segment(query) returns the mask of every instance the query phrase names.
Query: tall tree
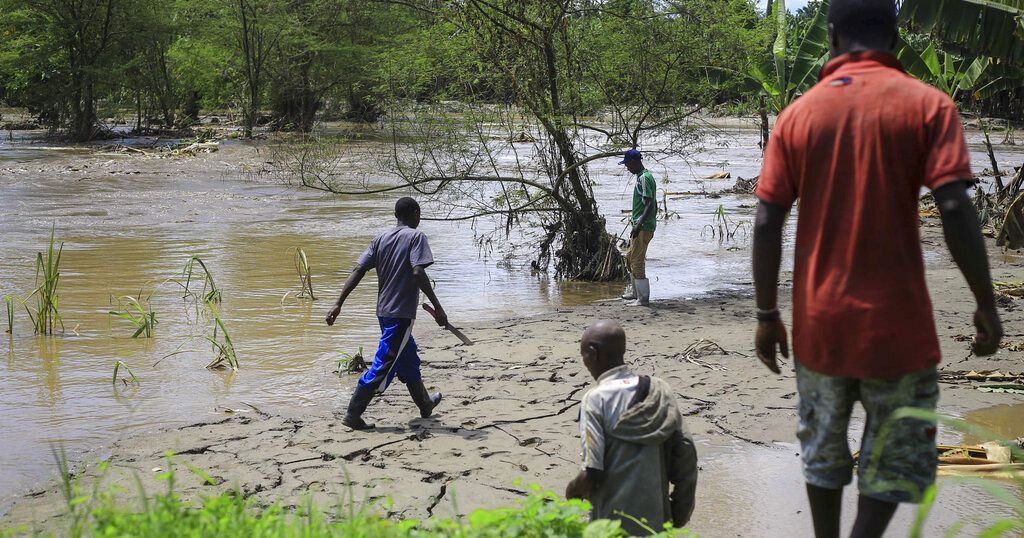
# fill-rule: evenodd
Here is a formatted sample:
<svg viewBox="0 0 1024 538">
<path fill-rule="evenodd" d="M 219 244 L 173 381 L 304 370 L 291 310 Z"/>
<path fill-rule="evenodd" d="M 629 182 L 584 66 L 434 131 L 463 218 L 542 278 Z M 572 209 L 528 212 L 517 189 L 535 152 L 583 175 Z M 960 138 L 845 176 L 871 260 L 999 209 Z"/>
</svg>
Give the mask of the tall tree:
<svg viewBox="0 0 1024 538">
<path fill-rule="evenodd" d="M 0 72 L 26 105 L 54 127 L 65 129 L 69 138 L 79 141 L 90 140 L 98 131 L 97 101 L 117 78 L 124 38 L 130 30 L 125 25 L 133 7 L 130 0 L 0 0 L 0 21 L 6 40 L 0 47 Z"/>
</svg>

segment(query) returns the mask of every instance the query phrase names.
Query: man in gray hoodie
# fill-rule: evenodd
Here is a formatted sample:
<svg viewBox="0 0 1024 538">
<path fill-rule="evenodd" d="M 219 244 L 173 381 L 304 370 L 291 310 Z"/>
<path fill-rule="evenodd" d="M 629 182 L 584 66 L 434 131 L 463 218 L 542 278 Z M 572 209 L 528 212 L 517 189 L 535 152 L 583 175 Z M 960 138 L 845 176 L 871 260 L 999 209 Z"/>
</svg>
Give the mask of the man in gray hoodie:
<svg viewBox="0 0 1024 538">
<path fill-rule="evenodd" d="M 625 332 L 616 321 L 600 320 L 587 328 L 581 339 L 581 355 L 585 366 L 598 383 L 581 400 L 580 429 L 583 447 L 582 471 L 568 485 L 565 497 L 587 499 L 592 503 L 592 519 L 619 519 L 624 530 L 633 535 L 647 535 L 649 529 L 660 531 L 667 522 L 678 528 L 686 525 L 694 508 L 697 473 L 697 457 L 692 439 L 687 432 L 670 386 L 661 379 L 633 374 L 624 363 Z"/>
</svg>

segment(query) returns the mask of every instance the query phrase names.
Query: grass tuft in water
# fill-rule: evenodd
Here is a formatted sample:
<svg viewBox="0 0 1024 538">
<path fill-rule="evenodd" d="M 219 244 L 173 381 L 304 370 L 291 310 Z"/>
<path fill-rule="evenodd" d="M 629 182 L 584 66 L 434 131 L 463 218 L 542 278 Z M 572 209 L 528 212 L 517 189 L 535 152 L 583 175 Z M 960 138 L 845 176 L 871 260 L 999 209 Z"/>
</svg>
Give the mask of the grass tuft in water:
<svg viewBox="0 0 1024 538">
<path fill-rule="evenodd" d="M 120 306 L 120 311 L 109 311 L 110 315 L 123 319 L 132 323 L 136 329 L 131 338 L 136 338 L 143 335 L 147 338 L 152 338 L 154 328 L 157 323 L 155 315 L 151 308 L 147 311 L 138 300 L 130 296 L 123 296 L 118 299 Z"/>
<path fill-rule="evenodd" d="M 126 385 L 132 383 L 137 385 L 139 381 L 128 365 L 120 360 L 115 363 L 112 379 L 112 384 L 116 385 L 120 368 L 124 368 L 130 377 L 128 379 L 122 378 L 122 382 Z"/>
<path fill-rule="evenodd" d="M 199 256 L 192 256 L 182 270 L 182 276 L 185 280 L 184 287 L 184 298 L 195 297 L 208 305 L 220 304 L 222 298 L 220 290 L 217 287 L 212 276 L 205 263 Z M 198 271 L 202 271 L 202 286 L 201 291 L 197 292 L 190 290 L 190 286 L 194 276 L 198 277 Z"/>
<path fill-rule="evenodd" d="M 13 334 L 14 312 L 14 297 L 10 295 L 5 295 L 5 303 L 7 318 L 7 328 L 6 333 Z"/>
<path fill-rule="evenodd" d="M 311 279 L 311 271 L 305 251 L 302 247 L 294 247 L 295 252 L 293 259 L 295 268 L 300 280 L 300 285 L 301 291 L 298 297 L 307 297 L 311 300 L 315 300 Z"/>
<path fill-rule="evenodd" d="M 214 359 L 207 367 L 209 369 L 219 369 L 228 367 L 235 371 L 239 369 L 238 361 L 234 346 L 229 334 L 222 320 L 217 316 L 214 321 L 214 331 L 212 336 L 203 337 L 210 342 L 216 355 Z"/>
<path fill-rule="evenodd" d="M 36 261 L 35 290 L 27 297 L 30 301 L 34 296 L 36 304 L 36 310 L 34 314 L 26 305 L 26 309 L 33 324 L 36 334 L 51 335 L 59 324 L 63 332 L 64 327 L 59 311 L 59 303 L 58 286 L 60 278 L 60 263 L 63 246 L 63 242 L 55 248 L 54 228 L 51 226 L 51 234 L 48 248 L 45 255 L 41 252 L 37 253 Z"/>
</svg>

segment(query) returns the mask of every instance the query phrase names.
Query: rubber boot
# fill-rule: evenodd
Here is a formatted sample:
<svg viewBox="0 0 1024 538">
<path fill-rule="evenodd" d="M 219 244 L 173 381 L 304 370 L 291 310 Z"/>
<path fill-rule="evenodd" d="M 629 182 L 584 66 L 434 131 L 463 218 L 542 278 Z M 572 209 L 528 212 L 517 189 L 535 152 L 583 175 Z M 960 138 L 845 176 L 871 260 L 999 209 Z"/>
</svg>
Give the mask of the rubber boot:
<svg viewBox="0 0 1024 538">
<path fill-rule="evenodd" d="M 434 408 L 439 404 L 443 395 L 439 392 L 432 394 L 429 393 L 422 381 L 406 384 L 413 400 L 419 408 L 421 417 L 426 419 L 430 417 Z"/>
<path fill-rule="evenodd" d="M 627 300 L 634 300 L 637 298 L 636 294 L 635 281 L 632 276 L 632 274 L 628 274 L 628 281 L 624 292 L 621 296 L 622 299 Z"/>
<path fill-rule="evenodd" d="M 345 416 L 342 421 L 344 425 L 355 430 L 362 430 L 373 429 L 376 425 L 367 423 L 360 417 L 364 413 L 375 394 L 375 389 L 357 384 L 352 396 Z"/>
<path fill-rule="evenodd" d="M 650 286 L 649 279 L 636 279 L 635 282 L 636 293 L 637 297 L 635 301 L 626 304 L 629 306 L 648 306 L 650 298 Z"/>
</svg>

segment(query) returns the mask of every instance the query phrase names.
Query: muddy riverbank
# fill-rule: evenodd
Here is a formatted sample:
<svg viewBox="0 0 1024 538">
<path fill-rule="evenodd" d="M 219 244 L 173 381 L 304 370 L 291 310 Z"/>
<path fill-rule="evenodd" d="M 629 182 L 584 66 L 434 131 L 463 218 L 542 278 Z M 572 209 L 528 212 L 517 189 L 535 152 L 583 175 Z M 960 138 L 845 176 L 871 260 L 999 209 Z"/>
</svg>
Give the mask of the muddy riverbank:
<svg viewBox="0 0 1024 538">
<path fill-rule="evenodd" d="M 648 309 L 623 309 L 615 300 L 559 309 L 544 314 L 463 325 L 477 345 L 464 347 L 454 337 L 422 322 L 417 329 L 427 382 L 446 393 L 436 418 L 418 419 L 402 386 L 393 387 L 367 411 L 379 426 L 375 433 L 349 432 L 334 413 L 344 407 L 341 399 L 304 409 L 287 406 L 263 407 L 261 415 L 239 403 L 235 414 L 200 419 L 185 427 L 139 432 L 77 459 L 88 464 L 101 456 L 111 463 L 103 484 L 117 483 L 135 492 L 133 474 L 139 474 L 148 491 L 163 491 L 155 469 L 166 469 L 165 451 L 177 452 L 178 488 L 189 498 L 233 486 L 262 502 L 292 506 L 307 497 L 326 507 L 347 493 L 394 517 L 465 514 L 477 508 L 508 505 L 523 495 L 525 483 L 560 491 L 578 468 L 579 446 L 575 420 L 580 396 L 592 383 L 578 359 L 578 334 L 587 323 L 602 316 L 621 320 L 628 332 L 628 361 L 638 371 L 662 376 L 674 387 L 700 451 L 702 472 L 692 528 L 703 536 L 801 536 L 810 534 L 810 521 L 803 495 L 795 434 L 795 386 L 789 362 L 782 377 L 771 375 L 753 359 L 750 296 L 733 293 L 690 300 L 661 300 Z M 940 251 L 928 264 L 928 281 L 934 301 L 946 372 L 983 369 L 1024 370 L 1024 354 L 1004 349 L 988 360 L 971 357 L 963 336 L 972 334 L 970 293 L 948 256 Z M 982 392 L 969 385 L 943 384 L 940 411 L 985 423 L 1008 436 L 1024 434 L 1020 396 Z M 958 520 L 968 520 L 968 531 L 1002 513 L 997 503 L 977 491 L 943 477 L 939 498 L 925 535 L 935 535 Z M 58 488 L 51 484 L 22 497 L 9 512 L 4 524 L 37 524 L 46 529 L 60 528 L 63 505 Z M 1002 310 L 1009 343 L 1024 342 L 1024 305 L 1020 299 Z M 1021 258 L 993 255 L 995 279 L 1020 279 L 1024 266 Z M 912 509 L 901 508 L 890 536 L 902 536 L 913 517 Z M 941 247 L 941 230 L 933 219 L 922 228 L 925 243 Z M 185 462 L 207 471 L 220 485 L 210 487 L 185 469 Z M 724 352 L 687 353 L 693 343 L 714 341 Z M 962 434 L 942 427 L 940 441 L 958 442 Z M 855 499 L 848 493 L 845 517 L 849 526 Z M 96 479 L 94 464 L 81 476 L 85 484 Z"/>
</svg>

